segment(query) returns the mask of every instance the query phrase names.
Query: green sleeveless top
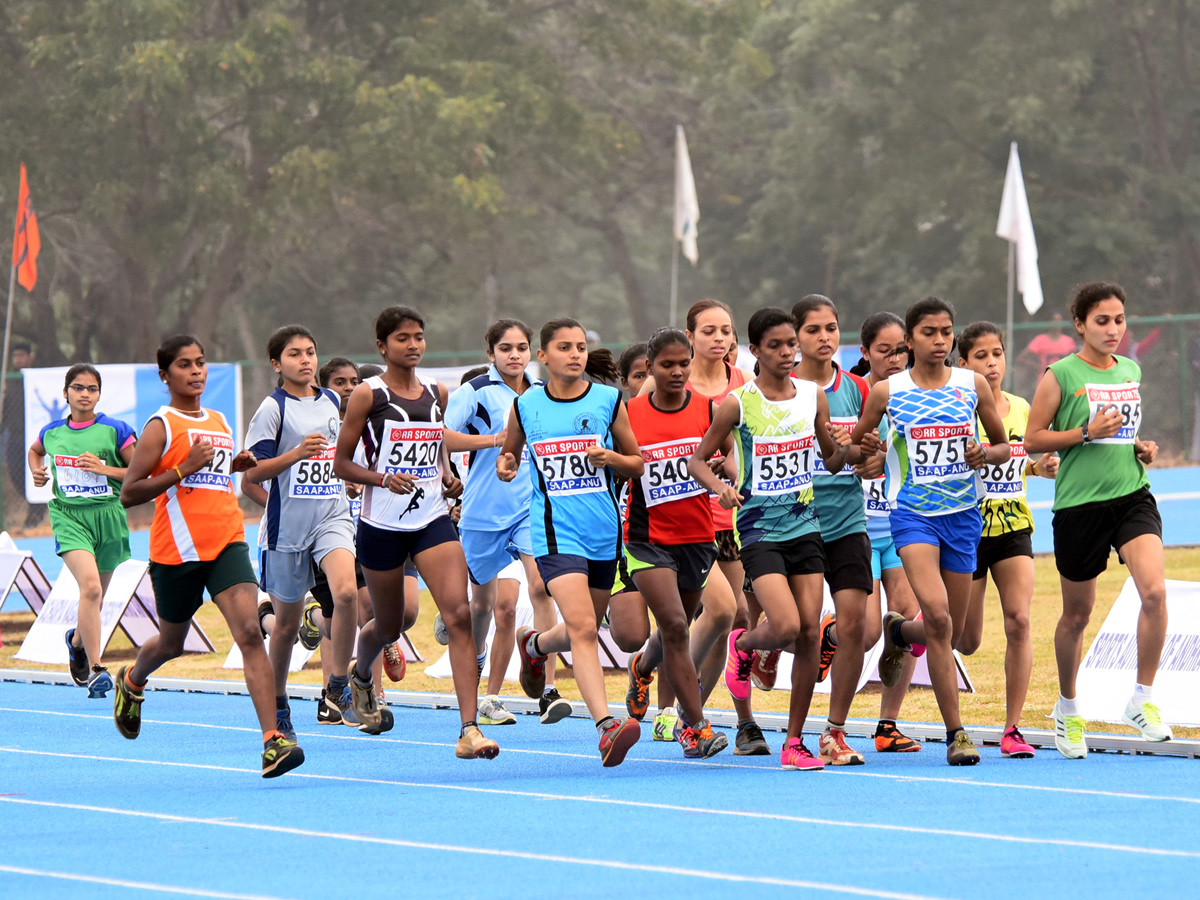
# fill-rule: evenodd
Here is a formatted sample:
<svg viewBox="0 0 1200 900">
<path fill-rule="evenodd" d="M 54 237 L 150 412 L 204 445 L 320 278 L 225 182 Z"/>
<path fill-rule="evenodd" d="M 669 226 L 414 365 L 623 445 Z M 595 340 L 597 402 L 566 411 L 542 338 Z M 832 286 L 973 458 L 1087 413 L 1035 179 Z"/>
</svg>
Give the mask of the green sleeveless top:
<svg viewBox="0 0 1200 900">
<path fill-rule="evenodd" d="M 1126 357 L 1114 356 L 1115 364 L 1105 369 L 1096 368 L 1073 353 L 1049 366 L 1060 386 L 1062 398 L 1052 424 L 1054 431 L 1063 432 L 1082 427 L 1091 421 L 1101 407 L 1114 406 L 1123 416 L 1122 427 L 1114 437 L 1073 446 L 1060 452 L 1061 463 L 1055 481 L 1054 511 L 1124 497 L 1150 484 L 1145 467 L 1136 457 L 1134 446 L 1142 416 L 1140 389 L 1141 369 L 1136 363 Z"/>
</svg>

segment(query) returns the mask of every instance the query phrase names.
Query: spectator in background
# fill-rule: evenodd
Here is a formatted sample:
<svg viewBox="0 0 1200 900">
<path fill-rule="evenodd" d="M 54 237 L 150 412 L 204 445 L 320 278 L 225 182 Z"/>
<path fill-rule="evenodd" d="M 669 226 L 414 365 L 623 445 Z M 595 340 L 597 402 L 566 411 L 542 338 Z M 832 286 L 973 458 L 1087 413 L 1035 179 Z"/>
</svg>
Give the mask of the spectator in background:
<svg viewBox="0 0 1200 900">
<path fill-rule="evenodd" d="M 5 385 L 4 422 L 0 424 L 5 465 L 16 495 L 25 498 L 25 478 L 27 442 L 25 438 L 25 412 L 23 379 L 18 376 L 9 378 Z M 10 346 L 10 372 L 15 373 L 32 366 L 34 362 L 33 347 L 28 342 L 17 341 Z M 41 523 L 47 510 L 44 504 L 29 504 L 24 527 L 31 528 Z"/>
<path fill-rule="evenodd" d="M 1036 364 L 1038 383 L 1049 365 L 1075 352 L 1077 348 L 1074 338 L 1063 332 L 1064 316 L 1056 311 L 1052 316 L 1049 330 L 1036 336 L 1020 355 L 1020 361 L 1027 365 Z"/>
</svg>

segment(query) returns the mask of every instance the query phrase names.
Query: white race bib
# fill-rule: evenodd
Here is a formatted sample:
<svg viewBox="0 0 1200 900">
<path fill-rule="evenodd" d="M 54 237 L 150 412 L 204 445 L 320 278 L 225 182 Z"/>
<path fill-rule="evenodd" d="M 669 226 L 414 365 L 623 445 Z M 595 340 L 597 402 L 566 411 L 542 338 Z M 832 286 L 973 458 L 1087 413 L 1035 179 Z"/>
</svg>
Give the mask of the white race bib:
<svg viewBox="0 0 1200 900">
<path fill-rule="evenodd" d="M 603 492 L 606 488 L 604 475 L 588 460 L 587 449 L 600 444 L 600 435 L 586 434 L 567 438 L 558 438 L 535 441 L 532 446 L 537 465 L 545 483 L 547 496 L 558 497 Z"/>
<path fill-rule="evenodd" d="M 984 487 L 984 498 L 991 500 L 1015 500 L 1024 498 L 1026 494 L 1023 475 L 1028 459 L 1023 441 L 1009 441 L 1011 453 L 1010 459 L 1006 462 L 995 466 L 986 465 L 979 470 Z M 981 446 L 986 450 L 991 445 L 984 442 Z"/>
<path fill-rule="evenodd" d="M 852 432 L 857 423 L 857 418 L 851 417 L 830 417 L 830 423 L 834 425 L 841 426 Z M 814 455 L 813 475 L 829 475 L 822 456 L 818 453 Z M 842 476 L 854 476 L 854 468 L 851 466 L 845 466 L 836 474 Z"/>
<path fill-rule="evenodd" d="M 293 466 L 289 494 L 291 499 L 326 499 L 338 496 L 343 490 L 343 483 L 333 475 L 333 461 L 336 447 L 330 446 L 316 456 L 301 460 Z"/>
<path fill-rule="evenodd" d="M 642 492 L 647 508 L 667 502 L 706 493 L 705 489 L 688 472 L 687 461 L 699 445 L 699 438 L 687 438 L 648 445 L 641 448 L 645 466 L 641 480 Z"/>
<path fill-rule="evenodd" d="M 973 474 L 965 459 L 967 445 L 975 436 L 973 422 L 948 424 L 910 425 L 906 430 L 905 441 L 912 484 L 918 485 L 944 482 L 963 478 Z"/>
<path fill-rule="evenodd" d="M 753 454 L 751 474 L 751 493 L 755 495 L 780 495 L 799 492 L 811 486 L 814 451 L 814 435 L 810 433 L 793 437 L 753 437 Z"/>
<path fill-rule="evenodd" d="M 890 508 L 886 496 L 886 476 L 880 476 L 873 479 L 864 479 L 863 483 L 866 511 L 867 516 L 886 517 L 890 515 Z"/>
<path fill-rule="evenodd" d="M 57 485 L 65 497 L 74 498 L 98 498 L 111 497 L 113 493 L 107 477 L 81 468 L 79 468 L 79 457 L 55 454 L 54 459 L 55 474 Z"/>
<path fill-rule="evenodd" d="M 1140 384 L 1134 381 L 1122 384 L 1085 384 L 1089 404 L 1088 421 L 1092 421 L 1103 407 L 1114 407 L 1122 415 L 1122 423 L 1117 435 L 1102 439 L 1093 439 L 1092 443 L 1101 444 L 1132 444 L 1136 441 L 1142 415 L 1140 392 Z"/>
<path fill-rule="evenodd" d="M 443 434 L 443 426 L 439 424 L 422 424 L 390 423 L 384 426 L 379 458 L 383 464 L 383 474 L 399 473 L 408 475 L 419 481 L 433 480 L 439 477 L 439 460 Z"/>
<path fill-rule="evenodd" d="M 181 487 L 223 491 L 232 491 L 232 461 L 235 454 L 234 443 L 232 436 L 219 432 L 189 429 L 188 434 L 189 443 L 193 444 L 200 440 L 208 441 L 214 448 L 214 457 L 205 467 L 183 479 L 180 483 Z"/>
</svg>

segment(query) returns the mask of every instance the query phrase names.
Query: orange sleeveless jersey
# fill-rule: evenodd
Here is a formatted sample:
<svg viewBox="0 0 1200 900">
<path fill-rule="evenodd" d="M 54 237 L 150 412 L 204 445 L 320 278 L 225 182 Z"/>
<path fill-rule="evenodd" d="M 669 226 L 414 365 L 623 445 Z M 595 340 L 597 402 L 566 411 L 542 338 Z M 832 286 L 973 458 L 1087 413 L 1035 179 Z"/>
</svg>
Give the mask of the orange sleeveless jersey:
<svg viewBox="0 0 1200 900">
<path fill-rule="evenodd" d="M 713 402 L 714 408 L 718 407 L 721 403 L 733 390 L 744 385 L 751 377 L 741 368 L 726 363 L 728 378 L 725 388 L 716 395 L 707 397 Z M 709 497 L 715 527 L 716 531 L 729 531 L 733 529 L 733 511 L 722 508 L 715 494 Z M 706 396 L 697 391 L 689 379 L 686 388 L 699 396 Z"/>
<path fill-rule="evenodd" d="M 216 453 L 207 467 L 193 474 L 155 498 L 155 509 L 150 536 L 150 560 L 157 563 L 176 565 L 185 562 L 212 561 L 231 543 L 245 540 L 242 514 L 233 489 L 232 460 L 235 454 L 234 440 L 230 428 L 220 412 L 203 408 L 201 417 L 193 417 L 165 405 L 150 419 L 163 421 L 166 431 L 166 448 L 151 476 L 156 476 L 182 464 L 186 459 L 195 440 L 202 438 L 212 443 Z"/>
</svg>

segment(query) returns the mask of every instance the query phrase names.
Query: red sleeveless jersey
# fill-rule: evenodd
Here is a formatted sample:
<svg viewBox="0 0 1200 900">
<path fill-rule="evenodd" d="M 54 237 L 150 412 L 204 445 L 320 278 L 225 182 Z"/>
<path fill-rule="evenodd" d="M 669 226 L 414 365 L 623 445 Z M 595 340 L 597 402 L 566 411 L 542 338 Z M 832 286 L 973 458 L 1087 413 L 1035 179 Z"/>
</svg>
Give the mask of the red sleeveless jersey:
<svg viewBox="0 0 1200 900">
<path fill-rule="evenodd" d="M 673 545 L 715 541 L 715 533 L 708 492 L 688 474 L 687 461 L 712 423 L 713 404 L 704 396 L 688 391 L 683 407 L 674 411 L 663 411 L 653 405 L 653 393 L 637 397 L 627 403 L 627 412 L 645 463 L 644 475 L 631 481 L 624 535 L 626 541 Z"/>
</svg>

